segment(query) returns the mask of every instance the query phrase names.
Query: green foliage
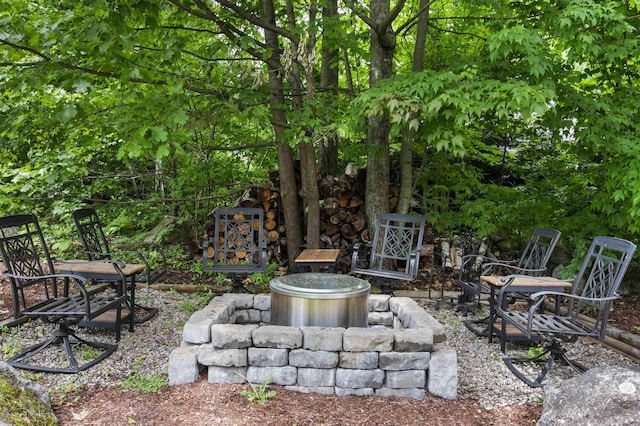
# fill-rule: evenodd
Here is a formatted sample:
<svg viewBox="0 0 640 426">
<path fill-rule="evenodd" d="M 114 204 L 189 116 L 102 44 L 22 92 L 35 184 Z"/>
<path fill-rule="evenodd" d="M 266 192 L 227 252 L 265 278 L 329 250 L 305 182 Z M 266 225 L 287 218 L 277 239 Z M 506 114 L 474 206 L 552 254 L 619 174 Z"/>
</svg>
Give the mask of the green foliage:
<svg viewBox="0 0 640 426">
<path fill-rule="evenodd" d="M 101 353 L 101 351 L 96 348 L 89 346 L 85 345 L 81 345 L 81 353 L 84 359 L 88 361 L 98 357 Z"/>
<path fill-rule="evenodd" d="M 124 380 L 122 385 L 123 389 L 134 392 L 151 393 L 155 393 L 161 388 L 168 385 L 168 382 L 165 376 L 154 372 L 144 373 L 140 372 L 140 367 L 144 361 L 139 359 L 135 359 L 133 367 L 134 371 Z"/>
<path fill-rule="evenodd" d="M 542 356 L 545 352 L 546 348 L 543 346 L 531 346 L 533 347 L 529 347 L 527 354 L 522 355 L 521 357 L 524 358 L 534 358 L 536 363 L 545 363 L 546 361 L 546 356 Z"/>
<path fill-rule="evenodd" d="M 268 288 L 270 282 L 272 278 L 279 274 L 279 265 L 276 263 L 272 263 L 267 265 L 265 272 L 259 272 L 253 273 L 249 275 L 249 279 L 253 282 L 256 287 L 264 288 Z"/>
<path fill-rule="evenodd" d="M 271 377 L 267 376 L 262 384 L 257 387 L 249 382 L 250 387 L 251 385 L 251 390 L 243 390 L 240 392 L 242 396 L 246 397 L 249 402 L 258 404 L 264 406 L 268 400 L 276 396 L 277 392 L 274 390 L 267 390 L 271 379 Z"/>
<path fill-rule="evenodd" d="M 18 334 L 17 328 L 10 328 L 6 326 L 2 326 L 0 329 L 0 334 L 2 334 L 2 342 L 3 342 L 0 346 L 0 350 L 3 354 L 3 358 L 9 358 L 17 353 L 21 350 L 22 346 L 22 342 Z"/>
<path fill-rule="evenodd" d="M 393 61 L 397 75 L 366 91 L 371 55 L 366 25 L 348 5 L 335 16 L 323 18 L 325 38 L 307 58 L 303 52 L 288 52 L 285 85 L 293 80 L 293 63 L 320 74 L 323 47 L 339 47 L 350 67 L 350 80 L 340 66 L 337 92 L 324 87 L 303 98 L 288 85 L 283 92 L 292 95 L 282 107 L 286 135 L 278 135 L 295 149 L 299 142 L 312 140 L 318 145 L 338 136 L 341 163 L 365 164 L 367 153 L 367 117 L 387 115 L 391 122 L 391 153 L 410 137 L 415 158 L 423 158 L 414 170 L 415 210 L 426 215 L 440 234 L 472 228 L 481 236 L 507 229 L 518 235 L 537 225 L 552 226 L 563 231 L 563 243 L 573 249 L 599 233 L 635 239 L 640 233 L 640 150 L 637 120 L 639 38 L 636 2 L 579 0 L 506 2 L 464 0 L 431 4 L 424 72 L 413 72 L 414 23 L 416 2 L 407 2 L 393 28 L 400 29 Z M 262 182 L 279 161 L 275 147 L 274 116 L 268 105 L 272 92 L 263 59 L 270 56 L 259 26 L 243 17 L 261 15 L 255 4 L 243 2 L 244 15 L 217 3 L 205 13 L 189 14 L 186 9 L 153 1 L 76 2 L 14 0 L 0 6 L 0 144 L 0 210 L 6 214 L 32 212 L 47 219 L 47 234 L 56 253 L 73 255 L 77 248 L 68 212 L 88 201 L 98 205 L 112 236 L 142 236 L 165 216 L 173 215 L 200 225 L 215 206 L 232 203 L 250 182 Z M 296 28 L 290 28 L 286 13 L 276 13 L 282 50 L 308 38 L 310 29 L 320 32 L 309 19 L 307 7 L 295 8 Z M 254 280 L 263 288 L 271 277 L 257 275 Z M 229 41 L 223 33 L 244 34 Z"/>
<path fill-rule="evenodd" d="M 212 291 L 204 285 L 201 291 L 194 294 L 186 294 L 182 296 L 182 299 L 178 307 L 180 311 L 185 313 L 192 314 L 205 306 L 211 300 L 214 295 Z"/>
</svg>

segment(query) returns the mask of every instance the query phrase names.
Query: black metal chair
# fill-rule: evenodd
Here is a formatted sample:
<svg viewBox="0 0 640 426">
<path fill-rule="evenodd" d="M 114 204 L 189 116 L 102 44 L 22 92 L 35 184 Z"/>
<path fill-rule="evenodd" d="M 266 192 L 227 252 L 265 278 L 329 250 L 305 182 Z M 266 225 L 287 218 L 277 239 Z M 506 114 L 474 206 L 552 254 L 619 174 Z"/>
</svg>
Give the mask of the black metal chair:
<svg viewBox="0 0 640 426">
<path fill-rule="evenodd" d="M 206 239 L 203 245 L 203 272 L 221 273 L 232 279 L 232 286 L 228 291 L 233 292 L 249 292 L 242 282 L 241 277 L 256 273 L 264 273 L 267 269 L 267 244 L 264 234 L 264 210 L 257 208 L 228 208 L 220 207 L 215 210 L 215 226 L 211 235 Z"/>
<path fill-rule="evenodd" d="M 139 262 L 145 266 L 144 271 L 136 275 L 136 281 L 150 285 L 166 274 L 167 270 L 166 256 L 158 244 L 150 243 L 144 243 L 117 245 L 111 245 L 107 239 L 96 211 L 92 208 L 84 208 L 72 211 L 72 216 L 83 246 L 83 249 L 89 260 L 101 260 L 108 259 L 128 263 Z M 157 308 L 135 304 L 133 308 L 135 310 L 134 323 L 140 323 L 150 320 L 159 312 Z M 152 250 L 158 259 L 156 268 L 152 265 L 150 253 Z M 146 251 L 138 250 L 145 247 Z M 130 292 L 135 292 L 135 289 L 130 289 Z"/>
<path fill-rule="evenodd" d="M 15 320 L 23 317 L 40 318 L 43 322 L 58 325 L 57 330 L 46 340 L 23 350 L 8 359 L 7 363 L 13 367 L 31 370 L 58 373 L 76 373 L 97 364 L 115 351 L 120 338 L 121 312 L 126 296 L 124 292 L 124 277 L 120 272 L 121 280 L 114 290 L 90 288 L 86 279 L 77 275 L 56 273 L 46 244 L 36 217 L 32 215 L 16 215 L 0 218 L 0 252 L 6 271 L 2 272 L 9 279 L 12 290 Z M 114 329 L 116 336 L 116 344 L 91 341 L 79 337 L 74 329 L 82 320 L 91 321 L 94 327 Z M 39 294 L 38 301 L 30 303 L 24 292 L 27 288 Z M 62 349 L 64 350 L 64 361 L 56 362 Z M 119 264 L 112 263 L 115 270 L 119 272 Z M 97 354 L 85 355 L 97 351 Z M 104 316 L 109 318 L 100 320 Z"/>
<path fill-rule="evenodd" d="M 416 279 L 419 269 L 419 264 L 425 225 L 425 219 L 421 216 L 392 214 L 380 214 L 377 218 L 373 241 L 369 243 L 356 243 L 353 248 L 350 272 L 371 277 L 380 284 L 380 288 L 383 293 L 392 294 L 396 282 L 403 281 L 410 281 Z"/>
<path fill-rule="evenodd" d="M 558 230 L 542 228 L 535 228 L 532 233 L 519 258 L 512 261 L 502 261 L 482 255 L 469 255 L 463 257 L 458 280 L 464 292 L 461 298 L 462 306 L 458 307 L 465 312 L 471 306 L 480 306 L 481 296 L 491 294 L 490 287 L 479 278 L 484 275 L 508 275 L 519 274 L 533 276 L 539 276 L 546 272 L 548 262 L 561 234 Z M 487 319 L 464 322 L 468 329 L 478 336 L 487 336 L 489 332 Z M 519 298 L 527 297 L 512 293 L 512 300 Z M 489 304 L 497 302 L 489 300 Z"/>
<path fill-rule="evenodd" d="M 579 372 L 585 371 L 585 367 L 579 363 L 568 358 L 560 342 L 574 342 L 582 336 L 604 340 L 609 312 L 613 301 L 618 298 L 617 292 L 637 245 L 626 240 L 610 237 L 599 236 L 594 238 L 569 293 L 546 291 L 535 293 L 530 296 L 533 303 L 527 312 L 510 309 L 508 301 L 511 283 L 507 283 L 500 291 L 497 314 L 502 320 L 502 330 L 506 329 L 507 325 L 513 326 L 529 337 L 538 336 L 546 343 L 543 353 L 531 358 L 503 358 L 506 365 L 517 377 L 532 387 L 544 387 L 542 382 L 555 361 L 568 366 Z M 544 366 L 537 378 L 531 380 L 517 366 L 518 364 L 544 362 Z M 545 305 L 549 298 L 566 300 L 566 307 L 555 310 L 555 314 L 544 312 Z M 546 277 L 538 277 L 539 281 Z"/>
</svg>

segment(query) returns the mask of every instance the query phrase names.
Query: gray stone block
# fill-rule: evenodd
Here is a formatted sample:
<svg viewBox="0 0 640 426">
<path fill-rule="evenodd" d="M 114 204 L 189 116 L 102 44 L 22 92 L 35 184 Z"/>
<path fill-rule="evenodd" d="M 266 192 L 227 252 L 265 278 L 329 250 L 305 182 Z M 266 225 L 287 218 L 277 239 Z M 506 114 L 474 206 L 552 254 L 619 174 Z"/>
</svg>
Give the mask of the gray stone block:
<svg viewBox="0 0 640 426">
<path fill-rule="evenodd" d="M 253 324 L 215 324 L 211 326 L 211 340 L 212 346 L 216 348 L 231 349 L 246 348 L 252 346 L 252 332 L 259 327 Z"/>
<path fill-rule="evenodd" d="M 401 389 L 420 388 L 424 388 L 426 384 L 426 370 L 403 370 L 401 371 L 386 371 L 386 384 L 388 388 Z"/>
<path fill-rule="evenodd" d="M 338 368 L 336 371 L 336 386 L 346 388 L 379 388 L 383 386 L 385 375 L 384 371 L 379 369 L 371 370 L 359 370 Z"/>
<path fill-rule="evenodd" d="M 404 326 L 403 325 L 399 318 L 396 316 L 394 316 L 393 325 L 393 329 L 403 329 Z"/>
<path fill-rule="evenodd" d="M 316 351 L 341 351 L 343 348 L 343 334 L 346 330 L 344 328 L 336 327 L 300 327 L 303 334 L 303 348 L 306 349 Z"/>
<path fill-rule="evenodd" d="M 265 367 L 249 366 L 247 370 L 247 376 L 248 381 L 254 384 L 261 384 L 267 382 L 271 384 L 282 385 L 292 385 L 296 383 L 297 379 L 297 368 L 289 366 L 277 367 Z"/>
<path fill-rule="evenodd" d="M 416 302 L 412 299 L 408 297 L 393 297 L 389 299 L 389 310 L 393 312 L 396 315 L 400 316 L 401 309 L 407 306 L 417 306 Z"/>
<path fill-rule="evenodd" d="M 374 369 L 378 367 L 379 357 L 378 352 L 340 352 L 339 357 L 339 367 L 350 369 Z"/>
<path fill-rule="evenodd" d="M 288 364 L 289 353 L 289 349 L 263 348 L 258 348 L 252 347 L 248 349 L 248 355 L 249 365 L 256 366 L 284 366 Z"/>
<path fill-rule="evenodd" d="M 203 365 L 208 366 L 235 367 L 243 367 L 248 365 L 247 349 L 224 349 L 214 348 L 210 346 L 203 346 L 198 353 L 198 362 Z"/>
<path fill-rule="evenodd" d="M 394 351 L 401 352 L 424 352 L 422 351 L 431 352 L 433 349 L 433 332 L 431 328 L 422 328 L 418 329 L 403 329 L 393 330 L 394 340 Z"/>
<path fill-rule="evenodd" d="M 386 370 L 425 370 L 430 367 L 430 361 L 431 353 L 427 352 L 381 352 L 379 355 L 379 368 Z"/>
<path fill-rule="evenodd" d="M 368 308 L 369 312 L 384 312 L 389 311 L 389 301 L 392 297 L 390 295 L 378 294 L 370 294 L 368 300 Z"/>
<path fill-rule="evenodd" d="M 237 309 L 232 316 L 230 322 L 237 324 L 258 324 L 261 320 L 261 313 L 263 312 L 255 309 Z"/>
<path fill-rule="evenodd" d="M 199 368 L 197 360 L 197 356 L 199 348 L 195 345 L 190 347 L 180 347 L 175 349 L 170 353 L 168 367 L 168 377 L 169 385 L 176 385 L 192 383 L 196 381 L 199 375 Z"/>
<path fill-rule="evenodd" d="M 334 395 L 334 387 L 332 386 L 327 387 L 317 386 L 285 386 L 284 388 L 291 391 L 308 394 L 313 393 L 324 395 Z"/>
<path fill-rule="evenodd" d="M 252 337 L 254 346 L 258 347 L 279 348 L 284 348 L 293 349 L 301 347 L 303 335 L 300 329 L 295 327 L 279 326 L 271 325 L 257 328 L 253 331 Z"/>
<path fill-rule="evenodd" d="M 270 318 L 271 316 L 271 311 L 269 310 L 265 311 L 261 311 L 261 324 L 266 325 L 270 324 L 271 320 Z"/>
<path fill-rule="evenodd" d="M 335 387 L 335 392 L 336 396 L 344 397 L 347 396 L 371 396 L 375 393 L 373 388 L 351 388 Z"/>
<path fill-rule="evenodd" d="M 394 316 L 392 312 L 370 312 L 368 315 L 368 323 L 370 326 L 374 326 L 378 325 L 391 327 L 393 324 Z"/>
<path fill-rule="evenodd" d="M 322 351 L 313 351 L 302 349 L 293 349 L 289 354 L 289 364 L 296 367 L 317 368 L 335 368 L 338 364 L 338 352 Z"/>
<path fill-rule="evenodd" d="M 445 327 L 437 321 L 433 316 L 423 309 L 419 308 L 421 310 L 410 310 L 408 323 L 405 324 L 405 328 L 430 328 L 433 333 L 433 339 L 434 343 L 444 342 L 446 339 Z"/>
<path fill-rule="evenodd" d="M 331 369 L 315 368 L 298 368 L 298 374 L 297 381 L 298 385 L 310 387 L 311 386 L 334 386 L 335 384 L 336 369 L 332 368 Z"/>
<path fill-rule="evenodd" d="M 205 311 L 216 308 L 221 307 L 227 311 L 227 316 L 231 316 L 235 310 L 235 305 L 231 301 L 227 300 L 220 296 L 218 297 L 214 297 L 210 302 L 203 310 Z"/>
<path fill-rule="evenodd" d="M 232 303 L 235 309 L 244 309 L 253 308 L 254 300 L 254 296 L 255 295 L 251 294 L 226 293 L 220 296 L 221 300 L 227 303 Z"/>
<path fill-rule="evenodd" d="M 394 338 L 391 330 L 379 328 L 374 329 L 368 328 L 363 328 L 353 327 L 345 330 L 343 337 L 343 350 L 350 352 L 369 352 L 373 351 L 386 352 L 392 350 Z"/>
<path fill-rule="evenodd" d="M 208 382 L 214 384 L 242 384 L 247 382 L 246 378 L 247 374 L 247 367 L 230 367 L 208 366 Z"/>
<path fill-rule="evenodd" d="M 426 393 L 424 389 L 420 389 L 416 388 L 412 389 L 398 389 L 384 388 L 380 388 L 375 391 L 376 396 L 383 397 L 387 397 L 410 398 L 420 401 L 424 400 Z"/>
<path fill-rule="evenodd" d="M 268 294 L 256 294 L 255 296 L 254 294 L 253 304 L 253 308 L 256 309 L 263 311 L 269 311 L 271 308 L 271 296 Z"/>
<path fill-rule="evenodd" d="M 427 386 L 428 392 L 436 396 L 451 400 L 456 399 L 457 395 L 458 376 L 457 375 L 457 355 L 455 349 L 443 349 L 432 354 L 429 366 L 427 381 Z"/>
<path fill-rule="evenodd" d="M 229 322 L 229 312 L 226 305 L 214 304 L 213 305 L 209 305 L 204 309 L 193 314 L 183 327 L 183 340 L 188 343 L 199 344 L 210 342 L 210 326 L 214 324 L 225 324 Z"/>
</svg>

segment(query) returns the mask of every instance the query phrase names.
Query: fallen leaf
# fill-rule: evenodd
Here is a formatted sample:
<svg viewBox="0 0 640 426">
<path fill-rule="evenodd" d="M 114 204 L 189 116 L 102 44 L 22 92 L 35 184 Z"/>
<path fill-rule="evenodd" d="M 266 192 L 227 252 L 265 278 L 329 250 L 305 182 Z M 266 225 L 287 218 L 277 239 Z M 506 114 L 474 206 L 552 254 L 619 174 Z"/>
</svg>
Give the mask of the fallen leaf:
<svg viewBox="0 0 640 426">
<path fill-rule="evenodd" d="M 89 410 L 85 409 L 77 413 L 72 411 L 72 418 L 75 420 L 81 421 L 85 419 L 88 415 L 90 412 Z"/>
</svg>

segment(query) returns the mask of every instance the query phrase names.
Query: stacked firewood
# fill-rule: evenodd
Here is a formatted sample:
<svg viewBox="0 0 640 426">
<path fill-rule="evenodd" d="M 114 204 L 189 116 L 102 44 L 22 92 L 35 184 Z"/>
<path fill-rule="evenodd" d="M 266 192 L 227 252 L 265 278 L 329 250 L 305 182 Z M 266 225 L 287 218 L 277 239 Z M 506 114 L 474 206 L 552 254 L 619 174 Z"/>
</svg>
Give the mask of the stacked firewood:
<svg viewBox="0 0 640 426">
<path fill-rule="evenodd" d="M 341 249 L 342 255 L 338 263 L 344 267 L 350 263 L 348 247 L 358 242 L 370 240 L 364 206 L 365 181 L 364 170 L 348 166 L 344 174 L 338 177 L 327 175 L 320 177 L 318 182 L 320 202 L 320 232 L 321 248 Z M 286 228 L 280 206 L 279 189 L 279 173 L 275 171 L 269 175 L 270 181 L 263 186 L 255 185 L 248 189 L 244 195 L 235 202 L 233 206 L 242 207 L 261 208 L 265 210 L 264 232 L 268 242 L 267 262 L 272 263 L 282 263 L 287 261 L 286 244 Z M 214 217 L 212 213 L 205 225 L 205 236 L 210 237 L 216 235 Z M 194 242 L 192 253 L 197 256 L 203 245 Z M 397 192 L 391 189 L 390 204 L 394 205 L 397 200 Z"/>
</svg>

